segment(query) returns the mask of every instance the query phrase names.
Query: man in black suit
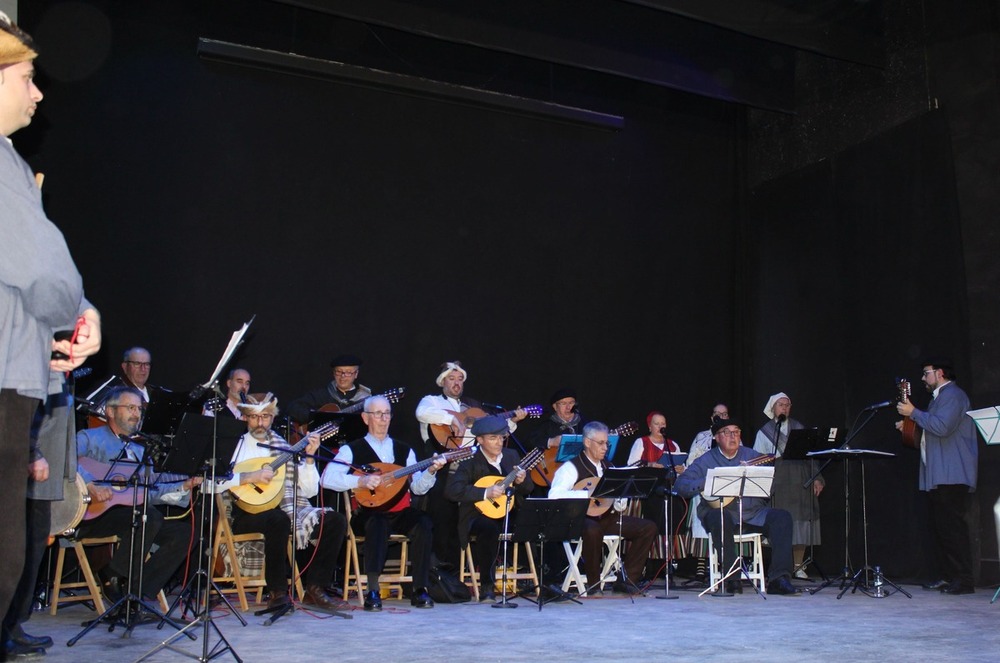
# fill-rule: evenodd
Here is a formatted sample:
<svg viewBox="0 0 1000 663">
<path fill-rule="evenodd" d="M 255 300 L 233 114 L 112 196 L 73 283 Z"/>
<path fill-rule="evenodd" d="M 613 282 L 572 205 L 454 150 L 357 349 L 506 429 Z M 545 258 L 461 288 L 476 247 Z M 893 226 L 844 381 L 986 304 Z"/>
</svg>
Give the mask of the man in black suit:
<svg viewBox="0 0 1000 663">
<path fill-rule="evenodd" d="M 477 539 L 473 549 L 473 559 L 480 572 L 480 601 L 495 601 L 495 570 L 499 537 L 503 527 L 503 518 L 494 519 L 482 514 L 476 507 L 476 502 L 484 500 L 495 500 L 505 494 L 502 486 L 476 487 L 476 481 L 486 476 L 500 476 L 505 477 L 513 471 L 520 460 L 520 455 L 512 449 L 503 447 L 509 433 L 507 419 L 495 415 L 477 419 L 471 429 L 479 448 L 471 459 L 460 464 L 449 479 L 446 489 L 446 498 L 460 503 L 458 535 L 463 548 L 468 544 L 471 534 L 475 534 Z M 535 488 L 533 482 L 524 470 L 519 470 L 513 483 L 515 505 L 519 503 Z"/>
</svg>

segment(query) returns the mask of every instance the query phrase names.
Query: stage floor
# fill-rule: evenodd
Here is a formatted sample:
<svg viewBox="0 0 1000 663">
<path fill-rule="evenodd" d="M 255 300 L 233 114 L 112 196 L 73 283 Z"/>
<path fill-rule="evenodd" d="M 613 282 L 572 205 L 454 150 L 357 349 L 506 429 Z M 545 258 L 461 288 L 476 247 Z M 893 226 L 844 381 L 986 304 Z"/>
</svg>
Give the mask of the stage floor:
<svg viewBox="0 0 1000 663">
<path fill-rule="evenodd" d="M 837 586 L 796 597 L 772 596 L 763 601 L 750 590 L 731 598 L 698 597 L 696 591 L 676 590 L 677 600 L 659 600 L 663 586 L 631 602 L 627 596 L 609 594 L 575 603 L 548 603 L 541 612 L 526 600 L 516 599 L 517 609 L 496 609 L 487 604 L 439 605 L 429 610 L 411 610 L 408 602 L 387 600 L 382 613 L 366 613 L 356 608 L 349 620 L 299 610 L 268 627 L 261 626 L 265 618 L 246 615 L 248 626 L 242 627 L 235 616 L 216 610 L 214 623 L 243 661 L 361 661 L 384 660 L 425 661 L 576 661 L 604 659 L 740 662 L 769 660 L 822 661 L 996 661 L 1000 653 L 1000 601 L 990 606 L 993 590 L 981 589 L 972 595 L 950 597 L 904 584 L 912 599 L 898 593 L 877 600 L 859 592 L 837 599 Z M 109 633 L 106 626 L 96 627 L 71 648 L 65 644 L 94 613 L 82 605 L 63 607 L 55 618 L 38 612 L 25 627 L 29 633 L 51 635 L 56 643 L 42 660 L 99 663 L 137 660 L 170 635 L 171 629 L 156 630 L 155 625 L 139 625 L 126 640 L 120 627 Z M 195 643 L 182 637 L 174 645 L 197 660 L 202 654 L 202 625 L 197 626 Z M 144 661 L 177 661 L 186 658 L 180 652 L 161 650 Z M 218 660 L 238 660 L 226 652 Z M 212 630 L 210 644 L 219 640 Z M 815 586 L 797 580 L 799 587 Z"/>
</svg>

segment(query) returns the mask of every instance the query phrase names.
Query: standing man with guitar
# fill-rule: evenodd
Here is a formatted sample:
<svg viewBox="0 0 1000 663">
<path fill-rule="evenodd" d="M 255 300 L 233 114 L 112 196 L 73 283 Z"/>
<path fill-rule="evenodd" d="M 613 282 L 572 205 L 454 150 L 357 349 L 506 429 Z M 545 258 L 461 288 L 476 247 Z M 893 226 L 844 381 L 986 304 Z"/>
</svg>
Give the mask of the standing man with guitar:
<svg viewBox="0 0 1000 663">
<path fill-rule="evenodd" d="M 435 485 L 438 471 L 445 466 L 446 458 L 438 457 L 423 471 L 414 472 L 408 487 L 403 481 L 393 499 L 376 508 L 359 507 L 352 517 L 351 525 L 356 533 L 364 536 L 364 555 L 368 584 L 363 606 L 366 611 L 380 611 L 382 607 L 378 579 L 385 564 L 390 534 L 395 533 L 409 536 L 412 573 L 411 606 L 419 608 L 432 608 L 434 603 L 427 592 L 433 540 L 433 522 L 428 514 L 410 505 L 410 494 L 424 495 Z M 323 474 L 323 486 L 333 490 L 375 493 L 383 482 L 379 473 L 348 474 L 349 468 L 382 463 L 404 467 L 417 465 L 416 454 L 410 446 L 389 436 L 392 408 L 388 399 L 380 395 L 366 398 L 362 418 L 369 431 L 365 437 L 351 442 L 341 447 L 334 461 L 328 464 Z"/>
<path fill-rule="evenodd" d="M 443 390 L 440 395 L 432 394 L 423 397 L 416 407 L 416 417 L 420 425 L 421 436 L 430 454 L 443 449 L 472 445 L 474 437 L 471 433 L 471 427 L 463 416 L 464 412 L 473 411 L 480 416 L 485 415 L 479 402 L 464 395 L 464 383 L 469 375 L 458 360 L 443 363 L 435 384 Z M 460 547 L 458 529 L 458 505 L 445 496 L 449 478 L 446 474 L 429 492 L 426 499 L 425 509 L 434 522 L 434 554 L 437 560 L 455 569 L 459 568 Z M 516 430 L 516 423 L 527 417 L 527 412 L 519 407 L 507 422 L 509 432 Z M 432 435 L 431 426 L 449 426 L 450 434 L 443 443 Z"/>
<path fill-rule="evenodd" d="M 518 467 L 521 458 L 518 452 L 503 446 L 509 435 L 508 422 L 498 415 L 477 419 L 471 429 L 480 448 L 471 459 L 458 465 L 448 481 L 446 496 L 451 500 L 459 503 L 459 517 L 458 534 L 462 549 L 468 544 L 471 535 L 476 535 L 476 543 L 473 549 L 473 559 L 480 572 L 480 601 L 495 601 L 495 571 L 499 539 L 504 523 L 503 517 L 495 518 L 484 515 L 475 504 L 483 500 L 493 503 L 503 500 L 507 502 L 505 511 L 514 507 L 508 503 L 502 479 L 513 472 L 514 476 L 510 486 L 515 502 L 520 503 L 535 487 L 524 469 Z M 477 486 L 477 481 L 495 475 L 498 481 L 486 487 Z"/>
<path fill-rule="evenodd" d="M 954 368 L 950 359 L 934 358 L 923 362 L 922 380 L 932 399 L 927 411 L 917 410 L 907 398 L 897 404 L 897 412 L 904 417 L 909 417 L 924 431 L 920 444 L 919 490 L 927 492 L 930 506 L 931 525 L 939 578 L 923 586 L 929 590 L 939 590 L 947 594 L 969 594 L 974 592 L 974 579 L 970 532 L 970 509 L 977 482 L 978 446 L 973 420 L 965 414 L 970 408 L 969 397 L 955 382 Z M 895 427 L 902 429 L 902 420 Z"/>
<path fill-rule="evenodd" d="M 652 544 L 658 532 L 658 526 L 651 520 L 624 515 L 624 505 L 617 504 L 596 517 L 589 516 L 585 519 L 582 538 L 584 565 L 588 584 L 597 584 L 601 578 L 603 536 L 620 533 L 629 544 L 628 550 L 623 559 L 624 568 L 629 581 L 638 586 Z M 579 455 L 571 461 L 563 464 L 555 473 L 549 493 L 549 498 L 570 498 L 589 497 L 608 465 L 605 459 L 609 442 L 609 429 L 605 424 L 596 421 L 586 424 L 582 429 L 583 449 Z M 613 584 L 614 592 L 635 593 L 622 578 Z M 581 484 L 589 480 L 594 484 L 588 488 Z"/>
<path fill-rule="evenodd" d="M 360 367 L 363 363 L 362 358 L 349 354 L 342 354 L 333 358 L 330 363 L 333 378 L 326 386 L 314 389 L 291 402 L 287 408 L 291 418 L 302 424 L 308 423 L 313 412 L 327 406 L 334 405 L 337 409 L 361 402 L 373 394 L 368 387 L 357 383 Z"/>
<path fill-rule="evenodd" d="M 789 582 L 792 571 L 792 518 L 788 511 L 769 507 L 769 499 L 746 496 L 742 501 L 743 532 L 761 532 L 769 539 L 772 549 L 772 558 L 768 573 L 767 593 L 781 595 L 797 595 L 800 591 Z M 708 469 L 721 467 L 737 467 L 753 463 L 757 459 L 774 460 L 742 445 L 740 425 L 730 419 L 717 419 L 711 424 L 716 445 L 690 465 L 675 483 L 675 491 L 683 497 L 689 498 L 704 492 Z M 733 537 L 738 531 L 739 502 L 735 499 L 726 504 L 703 497 L 698 506 L 698 516 L 711 537 L 722 571 L 727 570 L 737 554 Z M 732 591 L 738 591 L 740 580 L 731 580 L 728 587 Z M 725 542 L 722 536 L 724 518 Z"/>
<path fill-rule="evenodd" d="M 233 458 L 233 478 L 218 484 L 217 491 L 231 490 L 233 494 L 232 529 L 234 534 L 258 532 L 265 536 L 265 580 L 270 593 L 268 609 L 278 608 L 289 602 L 288 587 L 289 563 L 287 555 L 288 536 L 293 532 L 292 517 L 297 517 L 294 529 L 295 550 L 306 550 L 317 537 L 317 549 L 304 577 L 305 593 L 303 604 L 334 611 L 342 606 L 324 591 L 332 580 L 346 531 L 346 517 L 332 509 L 313 507 L 308 500 L 319 493 L 319 475 L 313 457 L 321 442 L 320 433 L 311 433 L 297 444 L 294 450 L 304 452 L 307 456 L 303 462 L 287 464 L 292 455 L 260 444 L 291 450 L 286 441 L 270 428 L 278 413 L 277 399 L 269 393 L 259 402 L 251 396 L 239 407 L 247 422 L 248 432 L 239 439 Z M 297 476 L 297 491 L 293 490 Z"/>
<path fill-rule="evenodd" d="M 112 503 L 98 516 L 84 521 L 78 528 L 80 538 L 118 536 L 121 542 L 108 565 L 100 570 L 105 596 L 116 602 L 128 588 L 123 584 L 129 570 L 130 536 L 134 517 L 131 490 L 115 493 L 111 487 L 100 483 L 107 470 L 99 470 L 85 459 L 107 465 L 120 458 L 133 462 L 117 466 L 116 474 L 129 474 L 144 457 L 144 448 L 129 438 L 138 432 L 141 422 L 143 399 L 139 391 L 130 387 L 114 387 L 108 393 L 105 403 L 107 424 L 99 428 L 80 430 L 76 438 L 78 472 L 83 478 L 92 501 L 88 511 L 101 508 L 102 503 Z M 144 547 L 135 549 L 134 572 L 143 564 L 142 588 L 138 587 L 136 578 L 131 579 L 133 593 L 152 598 L 160 591 L 187 555 L 190 527 L 183 521 L 166 520 L 159 510 L 149 507 L 146 511 Z M 155 500 L 169 493 L 185 493 L 200 482 L 200 478 L 192 478 L 181 482 L 161 483 L 149 489 L 147 498 Z M 143 563 L 154 542 L 159 549 Z"/>
</svg>

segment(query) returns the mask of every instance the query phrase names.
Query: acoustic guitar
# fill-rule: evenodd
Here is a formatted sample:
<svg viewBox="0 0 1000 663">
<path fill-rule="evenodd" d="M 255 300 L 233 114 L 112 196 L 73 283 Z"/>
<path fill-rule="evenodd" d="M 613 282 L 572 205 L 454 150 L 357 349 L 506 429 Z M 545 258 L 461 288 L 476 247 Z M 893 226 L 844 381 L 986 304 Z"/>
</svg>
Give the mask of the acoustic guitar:
<svg viewBox="0 0 1000 663">
<path fill-rule="evenodd" d="M 614 498 L 609 497 L 603 498 L 595 498 L 591 497 L 587 510 L 587 515 L 591 517 L 600 517 L 610 509 L 614 502 Z M 586 490 L 588 494 L 592 496 L 595 489 L 601 478 L 596 476 L 586 478 L 579 481 L 575 484 L 574 489 L 579 490 Z"/>
<path fill-rule="evenodd" d="M 387 510 L 392 508 L 401 499 L 408 484 L 405 478 L 432 465 L 439 457 L 443 456 L 447 462 L 462 461 L 471 457 L 475 452 L 475 447 L 463 447 L 425 460 L 409 466 L 405 467 L 387 463 L 372 463 L 369 467 L 373 470 L 368 474 L 378 474 L 382 477 L 380 485 L 375 488 L 364 488 L 360 487 L 353 489 L 353 495 L 358 504 L 369 509 Z"/>
<path fill-rule="evenodd" d="M 236 506 L 247 512 L 256 514 L 276 507 L 280 502 L 284 492 L 285 464 L 308 445 L 308 437 L 304 437 L 287 451 L 282 452 L 276 456 L 269 456 L 247 459 L 236 464 L 233 468 L 234 476 L 257 471 L 268 465 L 275 473 L 268 483 L 253 482 L 234 486 L 230 490 Z M 329 422 L 310 432 L 319 434 L 321 442 L 336 434 L 339 430 L 339 423 Z"/>
<path fill-rule="evenodd" d="M 477 419 L 493 415 L 502 417 L 509 420 L 515 416 L 517 410 L 512 410 L 495 413 L 486 412 L 480 408 L 470 408 L 460 412 L 447 410 L 461 422 L 458 430 L 453 430 L 449 424 L 431 424 L 429 427 L 432 437 L 441 449 L 452 449 L 464 446 L 469 446 L 473 443 L 470 435 L 466 440 L 467 433 Z M 543 414 L 543 408 L 539 405 L 530 405 L 522 408 L 526 413 L 528 417 L 537 418 Z"/>
<path fill-rule="evenodd" d="M 134 463 L 122 463 L 114 464 L 101 462 L 85 456 L 79 456 L 78 465 L 91 474 L 98 486 L 111 488 L 112 494 L 111 499 L 100 502 L 93 500 L 86 501 L 86 509 L 81 519 L 87 522 L 101 515 L 113 506 L 132 506 L 134 494 L 136 505 L 144 503 L 145 491 L 130 484 L 131 475 L 136 466 Z M 152 478 L 159 483 L 166 483 L 184 481 L 191 477 L 185 475 L 152 472 Z M 69 491 L 64 496 L 76 497 Z M 83 491 L 86 492 L 86 484 Z M 78 525 L 79 521 L 72 526 Z M 77 476 L 82 481 L 82 477 Z"/>
<path fill-rule="evenodd" d="M 536 485 L 546 486 L 550 486 L 556 470 L 563 464 L 555 461 L 559 450 L 559 446 L 556 447 L 546 448 L 542 459 L 532 470 L 531 476 Z M 633 421 L 628 421 L 613 429 L 609 430 L 609 435 L 617 435 L 621 437 L 633 435 L 638 431 L 638 424 Z"/>
<path fill-rule="evenodd" d="M 526 454 L 506 477 L 491 475 L 483 477 L 475 482 L 476 487 L 485 489 L 498 484 L 504 489 L 504 493 L 492 500 L 480 500 L 475 503 L 476 508 L 484 515 L 493 519 L 500 519 L 514 506 L 506 494 L 506 490 L 512 485 L 520 471 L 528 471 L 542 458 L 542 450 L 535 448 Z"/>
<path fill-rule="evenodd" d="M 901 439 L 903 446 L 914 449 L 918 449 L 922 435 L 922 431 L 918 425 L 909 417 L 905 417 L 902 422 Z M 897 381 L 898 397 L 898 402 L 908 401 L 911 394 L 911 387 L 909 381 L 902 378 Z"/>
<path fill-rule="evenodd" d="M 710 495 L 706 490 L 701 493 L 702 501 L 712 508 L 717 509 L 723 508 L 729 505 L 736 497 L 726 497 L 720 498 Z M 774 462 L 777 457 L 774 455 L 762 455 L 747 461 L 743 462 L 738 466 L 732 466 L 735 468 L 749 466 L 765 465 Z"/>
<path fill-rule="evenodd" d="M 342 407 L 335 403 L 329 403 L 320 407 L 316 412 L 329 413 L 353 414 L 363 411 L 364 405 L 364 399 L 355 403 Z M 396 404 L 404 397 L 406 391 L 405 387 L 396 387 L 375 395 L 386 398 L 392 404 Z M 299 424 L 294 427 L 290 442 L 295 443 L 307 434 L 307 424 Z"/>
</svg>

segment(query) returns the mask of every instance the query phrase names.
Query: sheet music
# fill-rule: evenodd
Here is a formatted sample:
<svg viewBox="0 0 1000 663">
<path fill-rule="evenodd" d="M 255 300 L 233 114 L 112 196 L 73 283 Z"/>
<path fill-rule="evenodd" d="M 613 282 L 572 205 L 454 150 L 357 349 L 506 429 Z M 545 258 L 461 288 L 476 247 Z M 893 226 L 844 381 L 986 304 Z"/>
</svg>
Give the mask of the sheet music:
<svg viewBox="0 0 1000 663">
<path fill-rule="evenodd" d="M 217 380 L 223 369 L 229 362 L 256 316 L 254 315 L 241 328 L 233 332 L 232 336 L 223 354 L 208 381 L 200 386 L 204 389 L 208 389 Z"/>
</svg>

